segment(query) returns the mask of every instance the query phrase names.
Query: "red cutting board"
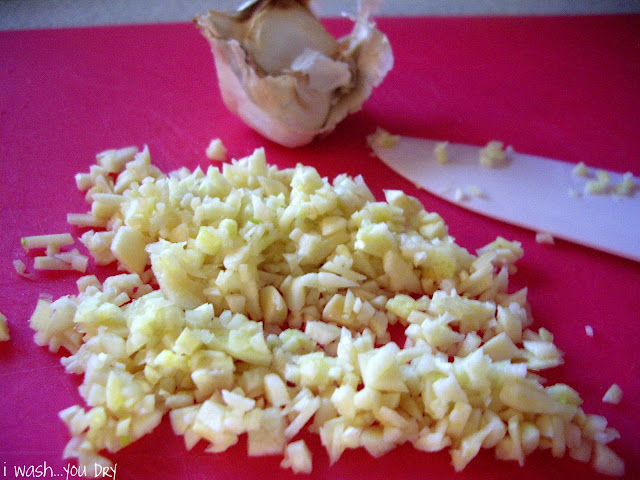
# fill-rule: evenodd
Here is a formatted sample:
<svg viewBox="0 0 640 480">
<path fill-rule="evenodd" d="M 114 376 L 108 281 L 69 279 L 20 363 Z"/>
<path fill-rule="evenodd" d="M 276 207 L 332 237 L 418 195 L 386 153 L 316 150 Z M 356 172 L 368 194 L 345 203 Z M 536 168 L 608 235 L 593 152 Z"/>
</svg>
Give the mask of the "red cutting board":
<svg viewBox="0 0 640 480">
<path fill-rule="evenodd" d="M 497 138 L 523 152 L 640 174 L 640 16 L 605 17 L 383 18 L 378 23 L 390 38 L 396 57 L 395 67 L 361 112 L 344 121 L 334 133 L 308 147 L 292 151 L 267 142 L 227 112 L 220 99 L 208 45 L 191 24 L 73 29 L 0 33 L 0 311 L 9 318 L 12 342 L 0 344 L 0 478 L 12 478 L 15 466 L 48 466 L 63 479 L 68 461 L 60 458 L 68 436 L 56 412 L 81 401 L 76 389 L 81 379 L 65 375 L 57 355 L 35 345 L 27 322 L 40 293 L 58 296 L 75 292 L 75 274 L 39 274 L 34 282 L 15 275 L 11 263 L 14 258 L 30 260 L 20 247 L 20 236 L 71 231 L 65 213 L 87 211 L 81 194 L 75 190 L 73 174 L 89 169 L 96 153 L 106 148 L 148 144 L 155 162 L 163 169 L 207 164 L 204 152 L 210 138 L 221 137 L 234 157 L 241 157 L 264 144 L 270 162 L 282 167 L 301 162 L 317 167 L 322 175 L 362 174 L 379 198 L 383 188 L 401 188 L 444 217 L 458 243 L 472 251 L 500 236 L 521 241 L 526 252 L 510 288 L 527 286 L 537 327 L 548 327 L 565 356 L 566 364 L 546 373 L 551 382 L 569 382 L 583 395 L 585 411 L 605 415 L 623 436 L 612 445 L 627 462 L 627 478 L 640 478 L 640 264 L 560 241 L 553 246 L 536 244 L 533 233 L 476 215 L 420 191 L 370 156 L 364 137 L 380 125 L 396 133 L 480 144 Z M 512 462 L 496 462 L 491 452 L 482 452 L 463 473 L 454 474 L 447 453 L 425 454 L 406 446 L 377 460 L 361 450 L 348 451 L 331 467 L 317 437 L 306 437 L 314 453 L 314 478 L 363 479 L 521 479 L 599 478 L 588 466 L 542 452 L 530 455 L 523 469 Z M 165 420 L 155 432 L 114 455 L 118 479 L 212 479 L 289 478 L 294 476 L 278 467 L 281 458 L 247 458 L 243 441 L 222 455 L 204 455 L 202 444 L 188 453 Z M 616 406 L 601 403 L 602 394 L 615 381 L 625 391 L 622 403 Z M 345 19 L 329 19 L 326 23 L 333 32 L 342 34 L 350 29 Z M 593 326 L 595 337 L 585 335 L 585 324 Z"/>
</svg>

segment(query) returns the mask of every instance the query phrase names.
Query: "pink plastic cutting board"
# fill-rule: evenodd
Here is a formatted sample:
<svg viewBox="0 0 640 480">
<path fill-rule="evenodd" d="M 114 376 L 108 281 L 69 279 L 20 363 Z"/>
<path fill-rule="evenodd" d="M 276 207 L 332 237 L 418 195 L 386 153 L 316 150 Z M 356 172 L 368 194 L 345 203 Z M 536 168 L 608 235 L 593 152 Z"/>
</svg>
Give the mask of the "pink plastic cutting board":
<svg viewBox="0 0 640 480">
<path fill-rule="evenodd" d="M 496 137 L 520 151 L 615 170 L 640 172 L 640 16 L 561 18 L 380 18 L 379 25 L 388 34 L 396 55 L 396 66 L 362 111 L 346 120 L 335 132 L 311 146 L 293 152 L 264 140 L 227 112 L 220 99 L 208 45 L 191 24 L 14 32 L 0 32 L 0 311 L 9 318 L 12 340 L 0 345 L 0 478 L 12 478 L 15 466 L 48 466 L 62 479 L 68 462 L 60 457 L 68 436 L 56 412 L 81 401 L 76 389 L 81 379 L 65 375 L 57 355 L 35 345 L 27 321 L 40 293 L 58 296 L 74 292 L 75 274 L 40 274 L 35 282 L 18 277 L 10 264 L 15 257 L 29 262 L 19 243 L 20 236 L 69 231 L 65 213 L 86 211 L 82 195 L 75 191 L 73 174 L 87 170 L 97 152 L 107 148 L 148 144 L 155 162 L 164 169 L 208 164 L 203 153 L 211 137 L 221 137 L 232 155 L 239 158 L 264 144 L 269 161 L 283 167 L 301 162 L 316 166 L 323 175 L 362 174 L 379 198 L 383 188 L 402 188 L 445 218 L 458 242 L 472 251 L 500 236 L 521 241 L 525 252 L 510 288 L 527 286 L 537 326 L 550 329 L 567 363 L 546 374 L 551 382 L 569 382 L 583 395 L 585 411 L 605 415 L 623 436 L 612 445 L 627 460 L 627 478 L 640 478 L 640 317 L 640 264 L 561 241 L 552 246 L 537 244 L 531 232 L 474 214 L 419 190 L 371 156 L 364 138 L 378 126 L 399 134 L 480 145 Z M 589 467 L 566 458 L 554 460 L 548 451 L 531 455 L 523 469 L 511 462 L 497 462 L 485 451 L 460 474 L 454 474 L 447 453 L 425 454 L 404 446 L 380 459 L 372 459 L 362 450 L 348 451 L 331 467 L 317 437 L 307 436 L 315 457 L 312 478 L 353 479 L 522 479 L 599 478 Z M 206 455 L 201 445 L 188 453 L 165 420 L 155 432 L 114 455 L 118 479 L 213 479 L 294 478 L 279 467 L 280 458 L 247 458 L 244 441 L 221 455 Z M 624 389 L 623 402 L 615 407 L 601 403 L 602 395 L 614 381 Z M 336 34 L 349 30 L 345 19 L 326 21 Z M 585 335 L 585 325 L 593 326 L 594 338 Z"/>
</svg>

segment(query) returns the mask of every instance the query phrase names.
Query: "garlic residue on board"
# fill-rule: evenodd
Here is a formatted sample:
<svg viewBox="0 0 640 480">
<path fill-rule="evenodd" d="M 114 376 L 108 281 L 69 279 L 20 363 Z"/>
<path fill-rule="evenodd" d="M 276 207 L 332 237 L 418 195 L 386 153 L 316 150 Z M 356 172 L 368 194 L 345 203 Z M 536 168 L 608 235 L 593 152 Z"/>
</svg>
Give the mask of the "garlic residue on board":
<svg viewBox="0 0 640 480">
<path fill-rule="evenodd" d="M 229 13 L 212 11 L 196 16 L 195 21 L 211 45 L 222 97 L 227 107 L 251 127 L 266 137 L 284 146 L 295 147 L 310 143 L 316 136 L 332 131 L 338 123 L 348 115 L 359 110 L 374 88 L 379 85 L 393 64 L 393 55 L 387 37 L 376 28 L 370 17 L 380 0 L 359 0 L 352 33 L 337 40 L 328 33 L 310 8 L 310 0 L 254 0 L 246 3 L 237 12 Z"/>
</svg>

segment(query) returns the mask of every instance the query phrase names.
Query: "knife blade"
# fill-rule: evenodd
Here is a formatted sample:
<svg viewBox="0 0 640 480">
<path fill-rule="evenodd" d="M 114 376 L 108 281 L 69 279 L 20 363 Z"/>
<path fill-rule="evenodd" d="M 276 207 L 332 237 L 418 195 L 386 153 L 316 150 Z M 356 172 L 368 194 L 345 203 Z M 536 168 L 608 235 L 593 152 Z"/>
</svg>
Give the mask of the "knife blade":
<svg viewBox="0 0 640 480">
<path fill-rule="evenodd" d="M 506 160 L 497 167 L 487 168 L 480 165 L 479 158 L 481 147 L 462 144 L 448 143 L 445 148 L 450 161 L 443 163 L 436 161 L 435 146 L 442 141 L 400 136 L 389 142 L 370 142 L 376 156 L 397 173 L 434 195 L 477 213 L 538 232 L 545 232 L 555 237 L 600 250 L 632 260 L 640 261 L 640 195 L 637 178 L 610 171 L 590 169 L 587 175 L 574 174 L 576 164 L 508 150 Z M 584 192 L 587 182 L 596 181 L 597 175 L 609 177 L 609 183 L 600 194 Z M 627 194 L 616 193 L 616 187 L 626 180 L 633 185 Z"/>
</svg>

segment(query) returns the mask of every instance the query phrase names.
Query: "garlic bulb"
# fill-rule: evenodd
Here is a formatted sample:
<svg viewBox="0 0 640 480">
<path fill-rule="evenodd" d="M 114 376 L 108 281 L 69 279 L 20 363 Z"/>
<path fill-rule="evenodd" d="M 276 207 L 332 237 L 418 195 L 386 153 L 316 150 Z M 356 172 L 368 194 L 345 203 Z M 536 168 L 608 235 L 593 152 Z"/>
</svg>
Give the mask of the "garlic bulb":
<svg viewBox="0 0 640 480">
<path fill-rule="evenodd" d="M 266 137 L 284 146 L 295 147 L 307 144 L 318 135 L 332 131 L 339 122 L 349 114 L 358 111 L 393 65 L 393 55 L 387 37 L 378 30 L 369 18 L 379 1 L 360 0 L 352 32 L 343 38 L 337 39 L 330 35 L 310 9 L 309 0 L 253 0 L 232 14 L 213 11 L 196 16 L 195 21 L 211 45 L 222 97 L 227 107 L 251 127 Z"/>
</svg>

